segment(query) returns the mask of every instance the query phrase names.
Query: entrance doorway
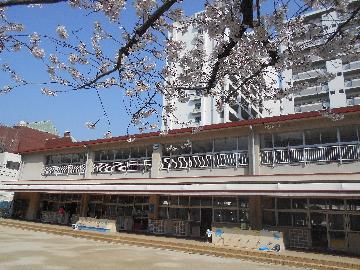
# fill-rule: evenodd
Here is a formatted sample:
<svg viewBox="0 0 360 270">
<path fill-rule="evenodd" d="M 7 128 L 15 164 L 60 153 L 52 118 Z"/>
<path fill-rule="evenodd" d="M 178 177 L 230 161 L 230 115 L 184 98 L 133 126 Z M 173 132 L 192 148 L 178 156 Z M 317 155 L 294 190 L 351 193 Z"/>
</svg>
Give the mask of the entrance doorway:
<svg viewBox="0 0 360 270">
<path fill-rule="evenodd" d="M 210 208 L 202 208 L 201 210 L 201 214 L 200 231 L 200 235 L 202 238 L 207 237 L 206 234 L 206 230 L 209 229 L 211 230 L 212 220 L 213 219 L 212 214 L 212 209 Z"/>
<path fill-rule="evenodd" d="M 312 247 L 319 249 L 327 249 L 328 247 L 327 226 L 326 214 L 320 213 L 311 213 L 310 216 L 311 227 Z"/>
</svg>

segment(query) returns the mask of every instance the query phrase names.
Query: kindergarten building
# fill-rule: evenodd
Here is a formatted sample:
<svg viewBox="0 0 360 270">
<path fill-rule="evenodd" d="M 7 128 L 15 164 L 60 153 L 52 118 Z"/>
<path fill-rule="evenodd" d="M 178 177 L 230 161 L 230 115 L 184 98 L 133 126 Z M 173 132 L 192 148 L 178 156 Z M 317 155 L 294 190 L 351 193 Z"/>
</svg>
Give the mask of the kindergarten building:
<svg viewBox="0 0 360 270">
<path fill-rule="evenodd" d="M 360 105 L 317 112 L 309 112 L 198 127 L 173 130 L 164 135 L 157 132 L 79 142 L 54 139 L 47 147 L 23 151 L 19 180 L 0 183 L 0 190 L 15 192 L 13 218 L 55 223 L 72 224 L 80 217 L 116 220 L 118 230 L 170 235 L 180 237 L 205 238 L 207 229 L 221 228 L 222 232 L 243 235 L 265 230 L 281 232 L 286 248 L 298 248 L 343 251 L 349 253 L 360 253 Z"/>
</svg>

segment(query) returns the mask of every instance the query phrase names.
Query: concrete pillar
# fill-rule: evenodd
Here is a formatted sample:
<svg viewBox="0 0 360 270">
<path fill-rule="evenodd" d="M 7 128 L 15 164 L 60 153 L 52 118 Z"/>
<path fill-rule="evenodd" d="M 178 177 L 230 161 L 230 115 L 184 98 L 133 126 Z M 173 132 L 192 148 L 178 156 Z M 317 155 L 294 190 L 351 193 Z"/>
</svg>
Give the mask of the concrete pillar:
<svg viewBox="0 0 360 270">
<path fill-rule="evenodd" d="M 160 171 L 162 160 L 162 145 L 160 144 L 154 144 L 153 147 L 152 159 L 151 176 L 149 177 L 154 178 L 162 177 L 161 176 L 161 169 Z"/>
<path fill-rule="evenodd" d="M 40 206 L 40 193 L 29 193 L 29 205 L 27 210 L 26 213 L 25 219 L 28 220 L 35 220 Z"/>
<path fill-rule="evenodd" d="M 262 213 L 261 200 L 261 196 L 250 196 L 249 199 L 249 216 L 250 226 L 252 230 L 261 230 L 262 228 Z"/>
<path fill-rule="evenodd" d="M 248 148 L 249 168 L 249 175 L 258 175 L 260 172 L 260 138 L 259 134 L 256 134 L 253 129 L 250 125 L 250 130 L 248 138 Z"/>
<path fill-rule="evenodd" d="M 90 195 L 88 194 L 83 194 L 82 196 L 80 208 L 80 217 L 86 217 L 87 215 L 88 210 L 88 206 Z"/>
<path fill-rule="evenodd" d="M 150 210 L 148 215 L 149 219 L 158 219 L 159 213 L 159 195 L 154 194 L 149 196 L 149 206 Z"/>
<path fill-rule="evenodd" d="M 95 156 L 95 152 L 89 150 L 91 149 L 87 148 L 87 152 L 86 157 L 87 155 L 86 164 L 86 168 L 84 176 L 85 179 L 90 179 L 92 175 L 94 162 Z"/>
</svg>

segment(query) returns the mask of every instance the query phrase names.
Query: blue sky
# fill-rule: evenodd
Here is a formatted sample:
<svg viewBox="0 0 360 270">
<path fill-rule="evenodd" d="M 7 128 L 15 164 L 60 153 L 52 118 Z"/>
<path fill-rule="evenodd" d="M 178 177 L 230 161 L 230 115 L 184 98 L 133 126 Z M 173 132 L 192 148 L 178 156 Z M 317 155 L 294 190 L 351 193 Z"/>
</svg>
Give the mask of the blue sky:
<svg viewBox="0 0 360 270">
<path fill-rule="evenodd" d="M 96 92 L 92 90 L 79 91 L 60 94 L 55 97 L 48 97 L 41 93 L 41 85 L 30 85 L 17 88 L 6 94 L 0 94 L 0 123 L 11 126 L 22 120 L 29 122 L 45 120 L 51 120 L 57 128 L 60 134 L 67 130 L 71 131 L 72 135 L 78 140 L 85 140 L 97 138 L 101 138 L 109 128 L 105 119 L 101 119 L 95 130 L 89 130 L 84 125 L 87 121 L 96 122 L 103 114 Z M 82 30 L 84 37 L 88 38 L 92 31 L 93 19 L 82 15 L 77 9 L 70 8 L 66 3 L 52 5 L 45 5 L 41 8 L 17 7 L 10 8 L 7 12 L 7 16 L 10 21 L 21 22 L 26 25 L 25 34 L 36 32 L 56 36 L 55 28 L 59 25 L 65 25 L 68 30 L 81 28 L 90 30 Z M 0 64 L 9 63 L 23 78 L 33 82 L 48 81 L 48 76 L 40 60 L 34 59 L 28 53 L 1 53 L 0 58 Z M 111 131 L 114 136 L 126 134 L 127 130 L 127 125 L 130 121 L 129 116 L 124 112 L 123 99 L 119 95 L 119 89 L 107 89 L 99 91 L 111 122 Z M 184 8 L 187 16 L 202 10 L 204 0 L 199 1 L 185 1 L 181 4 Z M 123 18 L 125 27 L 131 28 L 136 16 L 128 9 Z M 0 72 L 0 85 L 10 84 L 10 80 L 6 74 Z M 95 16 L 96 19 L 105 23 L 109 20 L 103 16 Z M 130 126 L 129 133 L 138 133 L 137 127 Z M 41 43 L 41 47 L 49 54 L 47 43 Z"/>
</svg>

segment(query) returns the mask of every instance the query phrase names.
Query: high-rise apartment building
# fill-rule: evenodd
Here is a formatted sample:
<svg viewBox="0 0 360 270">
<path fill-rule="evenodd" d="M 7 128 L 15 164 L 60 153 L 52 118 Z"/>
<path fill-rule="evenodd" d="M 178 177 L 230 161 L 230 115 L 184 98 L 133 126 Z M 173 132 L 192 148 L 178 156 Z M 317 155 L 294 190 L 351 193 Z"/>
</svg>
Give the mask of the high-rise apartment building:
<svg viewBox="0 0 360 270">
<path fill-rule="evenodd" d="M 334 56 L 333 58 L 324 59 L 314 54 L 314 50 L 325 43 L 330 35 L 338 28 L 339 24 L 343 23 L 349 17 L 340 14 L 335 11 L 321 10 L 305 14 L 305 23 L 309 26 L 309 30 L 295 42 L 303 48 L 303 53 L 311 56 L 312 64 L 305 70 L 285 70 L 282 74 L 282 83 L 279 85 L 285 89 L 291 88 L 296 89 L 293 93 L 280 101 L 280 114 L 289 114 L 350 106 L 356 105 L 360 105 L 360 55 L 354 55 L 350 57 L 345 53 L 343 57 Z M 360 25 L 359 20 L 353 20 L 347 27 L 346 31 L 353 31 L 358 34 Z M 318 79 L 327 73 L 333 75 L 332 79 L 319 81 Z M 319 27 L 324 30 L 324 34 L 320 35 L 315 32 Z M 359 3 L 358 1 L 354 1 L 353 7 Z"/>
<path fill-rule="evenodd" d="M 236 121 L 240 120 L 298 113 L 358 105 L 360 104 L 360 56 L 345 56 L 341 58 L 337 57 L 326 59 L 316 56 L 312 56 L 312 63 L 307 70 L 285 70 L 279 75 L 278 86 L 291 93 L 280 100 L 263 100 L 263 107 L 259 108 L 240 93 L 236 105 L 231 106 L 225 105 L 223 111 L 219 112 L 216 109 L 216 103 L 213 97 L 205 97 L 197 90 L 189 91 L 190 99 L 187 103 L 176 102 L 177 110 L 171 115 L 167 117 L 167 124 L 169 129 L 180 128 L 185 124 L 189 126 L 204 125 Z M 342 15 L 330 10 L 318 10 L 304 15 L 305 23 L 311 26 L 308 33 L 294 41 L 303 48 L 302 53 L 310 55 L 320 45 L 325 43 L 327 37 L 337 29 L 338 25 L 345 21 L 348 15 Z M 199 33 L 195 28 L 190 28 L 184 33 L 174 30 L 170 36 L 175 40 L 184 42 L 187 50 L 193 48 L 195 39 L 199 37 L 203 39 L 203 45 L 207 56 L 214 49 L 214 44 L 206 33 Z M 346 31 L 359 32 L 360 22 L 355 19 L 347 27 Z M 319 82 L 319 78 L 327 72 L 336 76 L 331 80 Z M 234 87 L 230 79 L 224 78 L 224 89 Z M 321 37 L 312 30 L 320 27 L 325 30 Z M 351 7 L 355 8 L 359 1 L 354 1 Z M 352 13 L 350 9 L 348 14 Z"/>
</svg>

